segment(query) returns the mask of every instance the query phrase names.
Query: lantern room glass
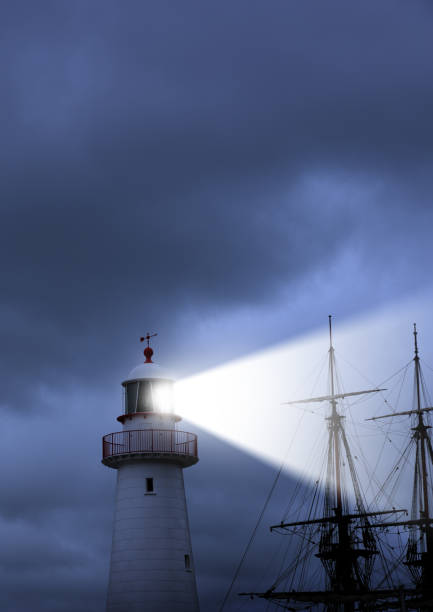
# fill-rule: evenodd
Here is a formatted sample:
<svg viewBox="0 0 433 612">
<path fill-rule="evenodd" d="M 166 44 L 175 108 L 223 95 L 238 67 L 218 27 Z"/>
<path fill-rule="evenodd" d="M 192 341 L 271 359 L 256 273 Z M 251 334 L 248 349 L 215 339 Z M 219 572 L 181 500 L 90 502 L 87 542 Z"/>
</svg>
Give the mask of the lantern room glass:
<svg viewBox="0 0 433 612">
<path fill-rule="evenodd" d="M 155 379 L 147 379 L 145 380 L 137 380 L 125 383 L 125 414 L 144 413 L 148 412 L 173 413 L 173 382 L 169 380 Z"/>
</svg>

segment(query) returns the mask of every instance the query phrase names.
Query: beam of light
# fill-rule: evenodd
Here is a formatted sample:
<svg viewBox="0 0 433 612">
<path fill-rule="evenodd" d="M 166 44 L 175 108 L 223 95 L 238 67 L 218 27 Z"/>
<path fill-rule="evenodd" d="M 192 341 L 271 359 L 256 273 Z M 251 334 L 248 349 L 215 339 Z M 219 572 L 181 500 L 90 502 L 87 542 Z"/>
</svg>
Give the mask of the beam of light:
<svg viewBox="0 0 433 612">
<path fill-rule="evenodd" d="M 201 427 L 272 464 L 280 465 L 287 452 L 287 468 L 315 479 L 323 461 L 322 446 L 327 433 L 325 419 L 328 405 L 287 406 L 283 402 L 326 393 L 328 334 L 325 316 L 323 328 L 310 334 L 176 382 L 176 412 Z M 411 323 L 417 317 L 424 336 L 424 355 L 431 355 L 432 351 L 427 349 L 432 329 L 429 319 L 429 298 L 391 307 L 340 325 L 335 321 L 334 342 L 345 391 L 373 388 L 404 364 L 411 359 Z M 351 407 L 347 419 L 353 418 L 363 425 L 366 418 L 385 412 L 383 398 L 374 394 L 366 400 L 348 402 Z M 366 440 L 368 456 L 373 460 L 381 445 L 380 431 L 375 438 L 373 434 Z M 346 366 L 344 359 L 355 365 L 364 376 Z M 322 362 L 322 376 L 317 379 L 317 372 Z"/>
</svg>

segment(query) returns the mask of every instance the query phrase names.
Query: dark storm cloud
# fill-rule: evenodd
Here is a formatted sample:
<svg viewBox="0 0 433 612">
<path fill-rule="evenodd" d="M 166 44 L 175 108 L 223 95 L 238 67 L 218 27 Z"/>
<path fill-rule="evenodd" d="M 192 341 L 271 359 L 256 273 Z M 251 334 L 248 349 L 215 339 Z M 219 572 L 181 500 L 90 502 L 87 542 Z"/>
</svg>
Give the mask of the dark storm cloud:
<svg viewBox="0 0 433 612">
<path fill-rule="evenodd" d="M 379 177 L 392 187 L 412 180 L 414 170 L 426 177 L 431 160 L 433 82 L 431 67 L 431 8 L 420 3 L 410 7 L 400 2 L 349 6 L 339 2 L 302 5 L 286 2 L 221 3 L 136 3 L 72 3 L 17 4 L 9 8 L 2 39 L 3 71 L 2 232 L 3 346 L 7 348 L 9 365 L 2 366 L 8 380 L 18 365 L 26 367 L 29 377 L 45 378 L 57 369 L 85 376 L 75 356 L 85 352 L 93 362 L 130 331 L 117 329 L 119 319 L 130 321 L 131 335 L 146 321 L 173 328 L 180 313 L 193 304 L 198 313 L 213 308 L 229 309 L 251 302 L 266 303 L 286 287 L 335 257 L 362 224 L 366 212 L 325 192 L 318 202 L 299 195 L 296 184 L 306 174 L 337 172 L 343 185 L 353 173 L 366 183 Z M 370 216 L 370 227 L 378 227 L 408 201 L 385 201 Z M 385 238 L 396 244 L 388 228 Z"/>
</svg>

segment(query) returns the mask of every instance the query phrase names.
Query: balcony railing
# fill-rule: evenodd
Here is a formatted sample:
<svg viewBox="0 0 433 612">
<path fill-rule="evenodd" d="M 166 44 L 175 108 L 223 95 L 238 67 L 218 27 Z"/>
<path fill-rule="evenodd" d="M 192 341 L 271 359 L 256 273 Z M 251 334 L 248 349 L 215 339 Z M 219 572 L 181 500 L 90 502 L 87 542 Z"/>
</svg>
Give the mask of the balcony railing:
<svg viewBox="0 0 433 612">
<path fill-rule="evenodd" d="M 117 432 L 108 434 L 103 437 L 103 459 L 110 457 L 134 453 L 146 453 L 183 455 L 191 457 L 197 457 L 197 435 L 188 432 L 173 430 L 143 429 Z"/>
</svg>

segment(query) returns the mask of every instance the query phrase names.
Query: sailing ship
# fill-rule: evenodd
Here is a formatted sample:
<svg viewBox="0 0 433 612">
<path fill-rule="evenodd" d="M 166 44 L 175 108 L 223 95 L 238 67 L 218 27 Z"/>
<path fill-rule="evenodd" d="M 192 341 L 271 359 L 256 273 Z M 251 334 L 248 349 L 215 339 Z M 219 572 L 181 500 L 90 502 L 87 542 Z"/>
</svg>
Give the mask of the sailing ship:
<svg viewBox="0 0 433 612">
<path fill-rule="evenodd" d="M 346 430 L 344 403 L 346 399 L 386 391 L 378 388 L 345 393 L 340 387 L 332 335 L 332 319 L 330 315 L 328 363 L 329 391 L 327 395 L 286 402 L 292 404 L 328 404 L 326 417 L 327 437 L 322 474 L 316 482 L 310 502 L 301 505 L 304 516 L 297 515 L 297 520 L 284 520 L 270 527 L 271 531 L 290 536 L 292 542 L 297 542 L 291 563 L 282 567 L 273 584 L 264 592 L 242 593 L 252 598 L 261 598 L 282 609 L 351 612 L 359 610 L 433 610 L 433 522 L 432 503 L 433 449 L 428 415 L 433 409 L 428 403 L 426 387 L 419 354 L 417 329 L 414 324 L 414 356 L 410 363 L 414 371 L 414 406 L 405 410 L 392 412 L 365 420 L 383 422 L 389 419 L 407 419 L 406 430 L 409 434 L 409 440 L 374 499 L 368 503 L 358 474 L 357 459 L 352 450 Z M 385 485 L 395 489 L 404 469 L 411 465 L 412 494 L 403 507 L 395 507 Z M 383 504 L 388 499 L 389 507 Z"/>
</svg>

